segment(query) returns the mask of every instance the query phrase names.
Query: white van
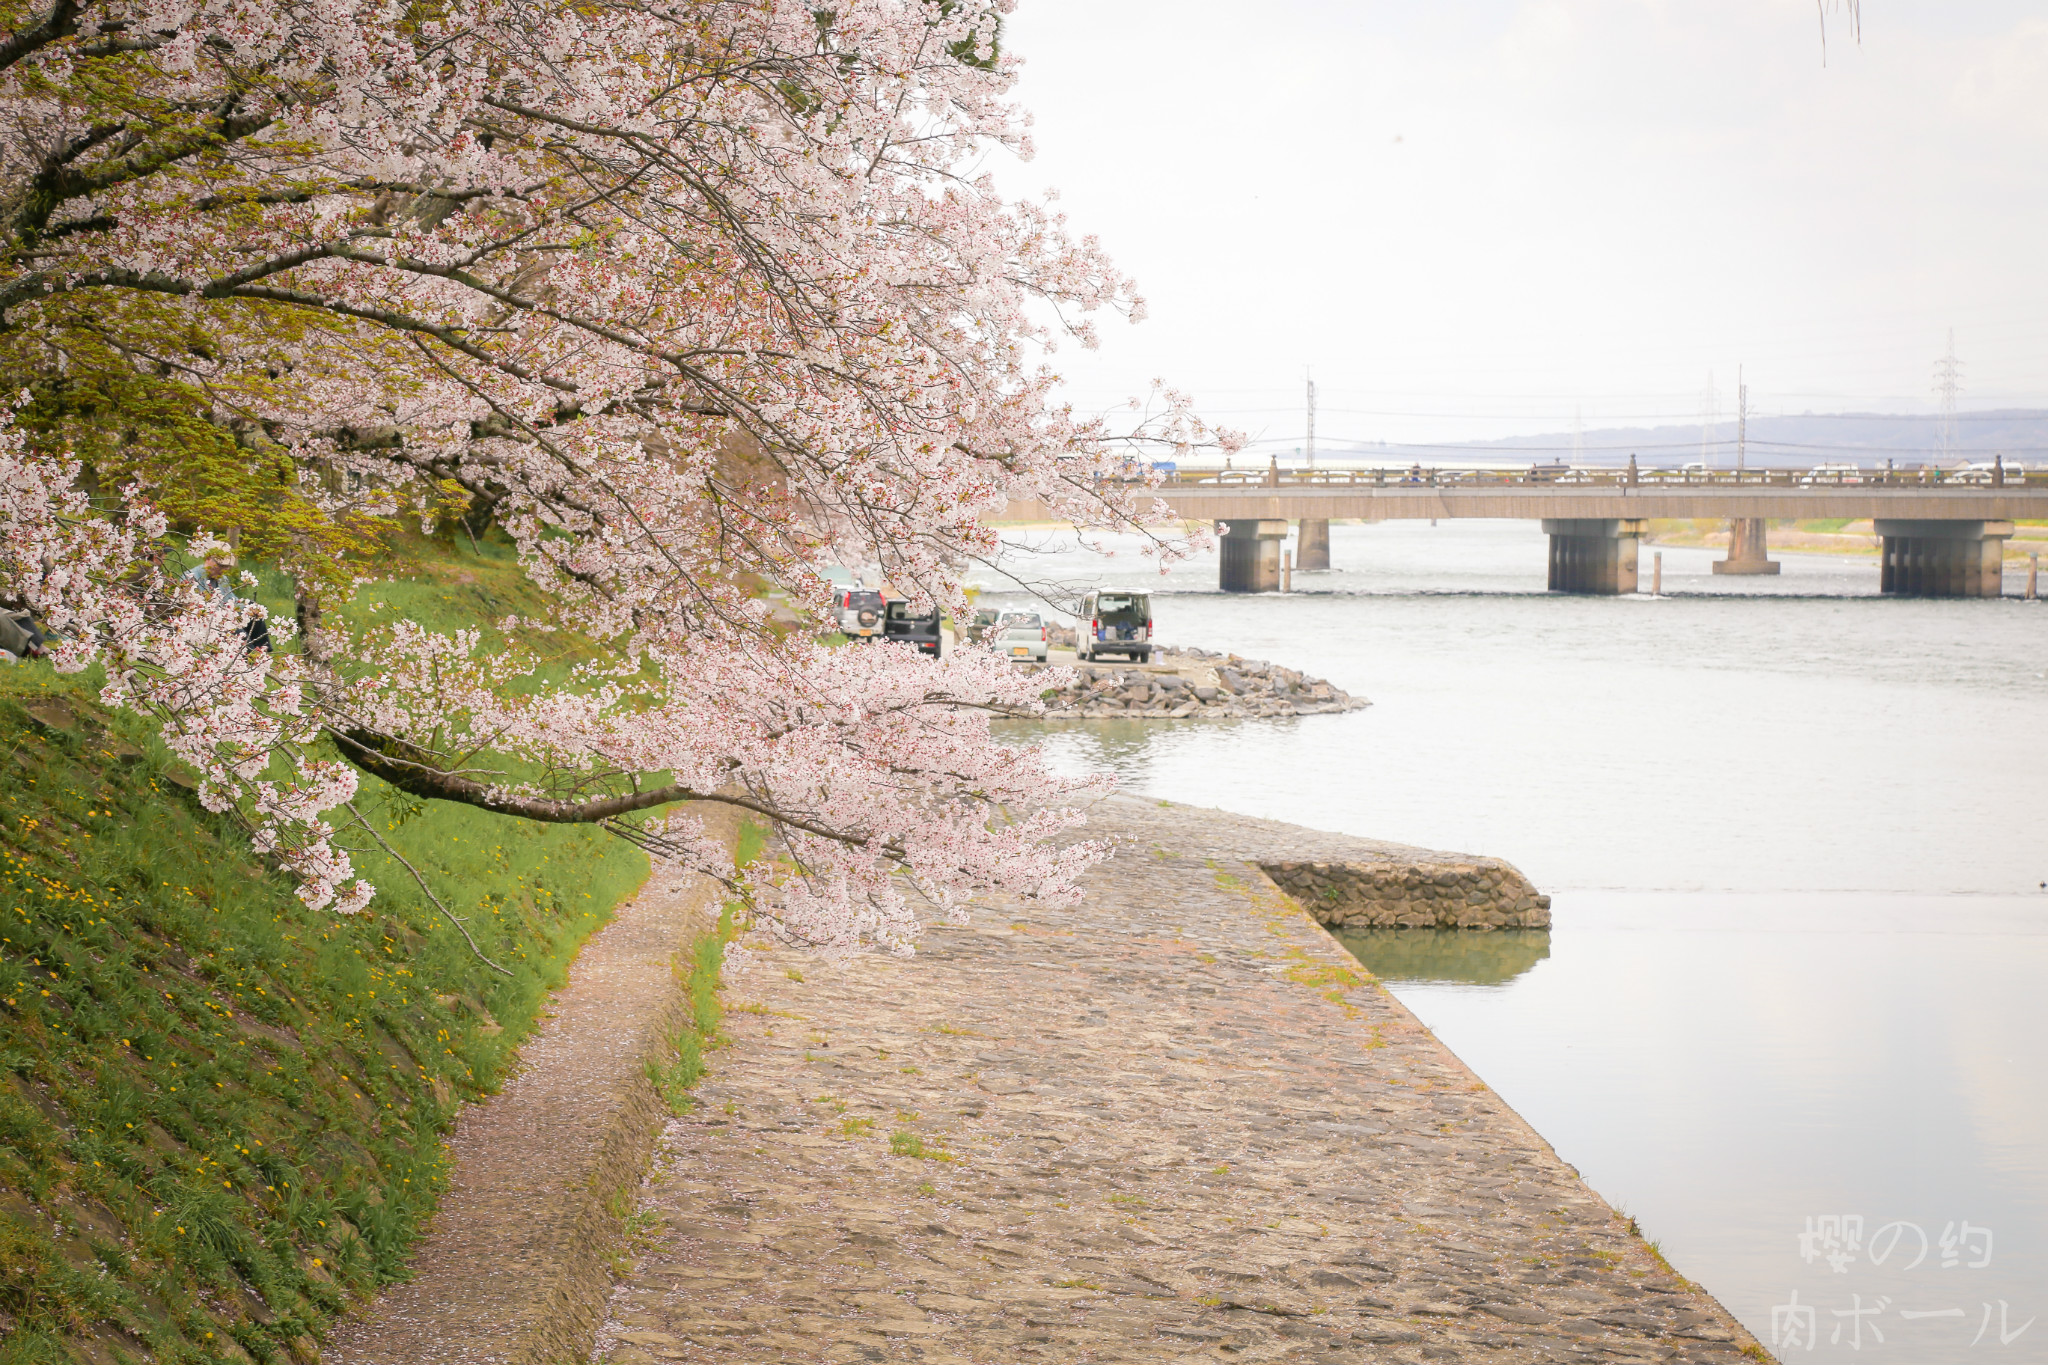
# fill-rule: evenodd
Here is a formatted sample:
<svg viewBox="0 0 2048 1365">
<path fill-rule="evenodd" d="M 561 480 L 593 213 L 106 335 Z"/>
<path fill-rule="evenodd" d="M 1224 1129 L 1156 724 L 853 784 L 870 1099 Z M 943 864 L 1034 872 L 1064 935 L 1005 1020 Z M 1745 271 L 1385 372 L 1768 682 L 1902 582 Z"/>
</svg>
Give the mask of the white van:
<svg viewBox="0 0 2048 1365">
<path fill-rule="evenodd" d="M 2026 472 L 2023 463 L 2009 460 L 1974 462 L 1947 474 L 1944 482 L 1989 485 L 2001 478 L 2005 484 L 2023 485 L 2026 481 Z"/>
<path fill-rule="evenodd" d="M 1148 594 L 1144 592 L 1098 588 L 1082 598 L 1077 626 L 1077 656 L 1084 661 L 1091 661 L 1107 654 L 1118 654 L 1142 664 L 1150 658 L 1153 627 Z"/>
<path fill-rule="evenodd" d="M 1858 464 L 1845 462 L 1820 463 L 1798 477 L 1798 483 L 1810 485 L 1816 484 L 1861 485 L 1865 480 L 1863 470 Z"/>
</svg>

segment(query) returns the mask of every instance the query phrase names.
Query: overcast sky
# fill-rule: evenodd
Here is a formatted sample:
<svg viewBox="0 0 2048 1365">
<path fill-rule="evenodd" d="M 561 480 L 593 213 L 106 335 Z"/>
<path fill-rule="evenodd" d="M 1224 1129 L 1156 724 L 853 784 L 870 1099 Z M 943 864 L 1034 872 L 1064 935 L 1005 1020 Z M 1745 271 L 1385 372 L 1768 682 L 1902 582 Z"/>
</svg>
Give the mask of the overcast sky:
<svg viewBox="0 0 2048 1365">
<path fill-rule="evenodd" d="M 1026 63 L 1018 95 L 1035 116 L 1036 159 L 995 168 L 1017 190 L 1057 189 L 1076 228 L 1099 235 L 1150 302 L 1149 322 L 1107 325 L 1101 352 L 1062 351 L 1055 359 L 1081 404 L 1105 405 L 1161 376 L 1194 391 L 1204 409 L 1274 443 L 1298 444 L 1304 367 L 1314 366 L 1323 441 L 1476 437 L 1622 423 L 1697 419 L 1711 369 L 1727 414 L 1741 363 L 1757 410 L 1932 409 L 1933 367 L 1953 326 L 1968 408 L 2048 402 L 2048 4 L 2010 0 L 1865 0 L 1861 46 L 1831 23 L 1824 67 L 1815 0 L 1019 0 L 1004 40 Z"/>
</svg>

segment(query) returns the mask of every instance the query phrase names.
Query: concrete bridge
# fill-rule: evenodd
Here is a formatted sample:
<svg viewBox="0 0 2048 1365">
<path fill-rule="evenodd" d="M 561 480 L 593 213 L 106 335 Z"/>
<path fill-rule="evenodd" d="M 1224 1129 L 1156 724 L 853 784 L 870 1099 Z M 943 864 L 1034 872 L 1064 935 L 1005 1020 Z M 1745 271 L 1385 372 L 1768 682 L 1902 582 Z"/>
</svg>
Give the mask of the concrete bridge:
<svg viewBox="0 0 2048 1365">
<path fill-rule="evenodd" d="M 1872 519 L 1882 543 L 1881 591 L 1901 595 L 1978 597 L 2001 595 L 2003 548 L 2016 519 L 2048 518 L 2048 477 L 1992 470 L 1823 472 L 1783 469 L 1674 473 L 1625 469 L 1593 471 L 1373 470 L 1280 470 L 1190 472 L 1169 476 L 1155 491 L 1183 519 L 1215 521 L 1222 536 L 1221 585 L 1225 591 L 1271 591 L 1280 586 L 1281 545 L 1291 522 L 1299 525 L 1297 568 L 1329 568 L 1329 520 L 1477 518 L 1539 520 L 1550 537 L 1549 585 L 1554 591 L 1612 594 L 1636 591 L 1638 546 L 1650 518 L 1727 519 L 1734 532 L 1728 558 L 1715 564 L 1716 573 L 1775 573 L 1765 530 L 1769 519 Z M 1010 517 L 1027 520 L 1046 511 L 1029 503 L 1011 505 Z M 1148 490 L 1134 482 L 1131 496 L 1143 498 Z"/>
</svg>

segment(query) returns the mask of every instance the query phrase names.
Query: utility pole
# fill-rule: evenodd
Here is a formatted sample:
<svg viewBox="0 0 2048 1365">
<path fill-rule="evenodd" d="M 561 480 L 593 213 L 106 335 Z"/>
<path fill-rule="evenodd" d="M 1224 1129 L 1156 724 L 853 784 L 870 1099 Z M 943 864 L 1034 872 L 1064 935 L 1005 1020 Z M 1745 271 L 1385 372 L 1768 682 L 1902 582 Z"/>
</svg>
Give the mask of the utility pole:
<svg viewBox="0 0 2048 1365">
<path fill-rule="evenodd" d="M 1738 366 L 1738 430 L 1736 468 L 1739 475 L 1746 467 L 1746 422 L 1748 413 L 1747 390 L 1743 377 L 1743 368 Z"/>
<path fill-rule="evenodd" d="M 1710 367 L 1707 384 L 1702 401 L 1701 446 L 1700 462 L 1704 470 L 1713 468 L 1718 440 L 1718 393 L 1713 372 Z"/>
<path fill-rule="evenodd" d="M 1315 463 L 1316 389 L 1312 376 L 1306 378 L 1307 423 L 1306 428 L 1305 458 L 1307 467 L 1313 470 Z"/>
<path fill-rule="evenodd" d="M 1955 352 L 1954 333 L 1951 327 L 1947 334 L 1946 354 L 1935 364 L 1935 393 L 1940 403 L 1940 420 L 1938 432 L 1938 460 L 1944 465 L 1957 454 L 1957 402 L 1960 386 L 1960 363 Z"/>
</svg>

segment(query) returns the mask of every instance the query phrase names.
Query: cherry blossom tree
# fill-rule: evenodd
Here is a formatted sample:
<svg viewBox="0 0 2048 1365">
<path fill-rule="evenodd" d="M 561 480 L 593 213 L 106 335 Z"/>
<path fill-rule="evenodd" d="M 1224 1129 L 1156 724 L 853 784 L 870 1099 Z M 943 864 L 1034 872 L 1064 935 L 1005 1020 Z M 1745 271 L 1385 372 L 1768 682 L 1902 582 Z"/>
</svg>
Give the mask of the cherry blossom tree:
<svg viewBox="0 0 2048 1365">
<path fill-rule="evenodd" d="M 909 896 L 948 906 L 981 889 L 1063 898 L 1094 846 L 1056 843 L 1079 787 L 989 735 L 991 714 L 1031 709 L 1038 686 L 980 650 L 933 661 L 894 645 L 833 649 L 820 642 L 829 563 L 873 564 L 921 607 L 957 608 L 966 569 L 998 548 L 987 520 L 1011 498 L 1034 498 L 1088 525 L 1140 528 L 1172 556 L 1161 507 L 1115 476 L 1134 449 L 1214 440 L 1175 393 L 1117 431 L 1060 403 L 1046 355 L 1063 341 L 1091 344 L 1093 316 L 1143 313 L 1128 281 L 1045 204 L 1005 200 L 975 167 L 992 147 L 1029 151 L 999 36 L 1007 0 L 849 0 L 828 10 L 781 0 L 0 0 L 0 382 L 20 397 L 0 442 L 0 594 L 42 613 L 63 635 L 59 667 L 105 666 L 109 699 L 153 713 L 213 809 L 236 812 L 317 904 L 355 910 L 371 896 L 337 837 L 363 770 L 418 798 L 459 801 L 529 820 L 594 822 L 747 891 L 779 932 L 809 944 L 904 946 L 915 929 Z M 502 528 L 551 606 L 544 626 L 604 644 L 600 660 L 555 677 L 522 652 L 396 620 L 350 631 L 336 612 L 389 518 L 447 516 Z M 249 649 L 243 627 L 261 609 L 205 592 L 166 567 L 177 527 L 197 553 L 229 529 L 296 583 L 297 620 L 271 622 L 273 649 Z M 747 885 L 691 812 L 709 802 L 772 821 L 798 874 L 777 887 Z"/>
</svg>

